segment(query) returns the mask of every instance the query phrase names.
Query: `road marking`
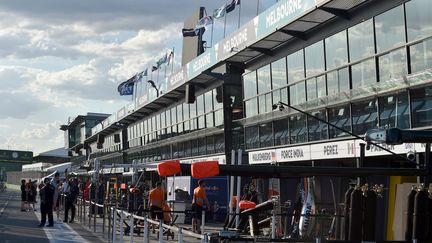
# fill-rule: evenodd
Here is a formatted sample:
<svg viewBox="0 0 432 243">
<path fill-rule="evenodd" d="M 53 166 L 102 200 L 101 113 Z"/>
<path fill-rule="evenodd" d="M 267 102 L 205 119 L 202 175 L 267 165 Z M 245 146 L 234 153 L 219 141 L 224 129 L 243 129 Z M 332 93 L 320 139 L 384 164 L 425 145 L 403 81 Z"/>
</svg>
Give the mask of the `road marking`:
<svg viewBox="0 0 432 243">
<path fill-rule="evenodd" d="M 3 208 L 0 209 L 0 217 L 2 215 L 9 202 L 13 197 L 14 196 L 10 196 L 9 198 L 5 203 L 3 207 Z"/>
<path fill-rule="evenodd" d="M 43 227 L 43 229 L 46 235 L 50 242 L 51 243 L 90 243 L 86 240 L 74 230 L 67 224 L 54 220 L 54 227 Z M 41 217 L 41 215 L 39 211 L 35 211 L 37 212 L 34 212 L 40 223 Z"/>
</svg>

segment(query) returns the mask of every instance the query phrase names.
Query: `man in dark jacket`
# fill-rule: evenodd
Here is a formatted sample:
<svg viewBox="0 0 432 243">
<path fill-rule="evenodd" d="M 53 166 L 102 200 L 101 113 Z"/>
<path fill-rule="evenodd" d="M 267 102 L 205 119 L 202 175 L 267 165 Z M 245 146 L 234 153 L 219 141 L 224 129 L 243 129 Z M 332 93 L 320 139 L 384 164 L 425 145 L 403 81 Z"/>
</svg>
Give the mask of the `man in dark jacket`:
<svg viewBox="0 0 432 243">
<path fill-rule="evenodd" d="M 38 226 L 42 227 L 45 226 L 46 220 L 47 214 L 48 216 L 48 220 L 49 224 L 46 226 L 51 227 L 55 226 L 54 225 L 53 214 L 54 188 L 50 183 L 50 182 L 49 178 L 45 178 L 44 183 L 42 187 L 39 192 L 40 193 L 41 205 L 41 222 Z"/>
<path fill-rule="evenodd" d="M 75 203 L 77 197 L 79 193 L 78 180 L 75 178 L 69 182 L 69 186 L 68 191 L 66 194 L 65 211 L 65 215 L 64 222 L 67 222 L 68 220 L 68 214 L 70 208 L 72 212 L 72 214 L 69 223 L 72 223 L 74 220 L 76 210 Z"/>
</svg>

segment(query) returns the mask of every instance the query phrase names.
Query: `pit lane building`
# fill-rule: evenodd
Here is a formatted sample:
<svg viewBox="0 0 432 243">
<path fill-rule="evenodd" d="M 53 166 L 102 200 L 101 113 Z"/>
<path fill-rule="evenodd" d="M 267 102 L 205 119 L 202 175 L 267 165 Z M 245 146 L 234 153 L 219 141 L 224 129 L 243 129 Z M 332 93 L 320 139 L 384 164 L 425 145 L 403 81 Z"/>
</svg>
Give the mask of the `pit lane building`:
<svg viewBox="0 0 432 243">
<path fill-rule="evenodd" d="M 223 163 L 229 163 L 232 150 L 242 149 L 244 154 L 243 163 L 318 166 L 355 166 L 359 156 L 359 140 L 343 132 L 288 108 L 281 111 L 272 109 L 272 104 L 282 101 L 361 136 L 370 128 L 385 127 L 396 127 L 404 129 L 429 129 L 432 124 L 432 17 L 429 11 L 432 7 L 432 2 L 428 0 L 320 0 L 281 0 L 271 7 L 185 65 L 167 79 L 163 93 L 159 95 L 150 90 L 128 106 L 123 107 L 92 129 L 90 136 L 81 142 L 91 159 L 97 157 L 104 163 L 122 163 L 137 159 L 144 163 L 153 163 L 173 159 L 187 161 L 215 159 Z M 406 162 L 373 146 L 366 153 L 365 166 L 395 167 L 406 166 Z M 389 238 L 393 226 L 392 205 L 388 204 L 390 195 L 386 195 L 377 213 L 379 217 L 380 239 Z M 404 144 L 387 148 L 403 156 L 409 152 L 417 153 L 420 160 L 425 149 L 423 144 Z M 389 187 L 395 180 L 401 182 L 402 178 L 374 178 L 371 183 L 382 183 Z M 348 180 L 339 179 L 336 190 L 338 199 L 343 195 Z M 289 191 L 290 183 L 281 183 L 281 191 Z M 323 199 L 326 186 L 322 182 Z M 291 190 L 285 197 L 292 196 Z M 326 203 L 332 200 L 321 199 Z"/>
</svg>

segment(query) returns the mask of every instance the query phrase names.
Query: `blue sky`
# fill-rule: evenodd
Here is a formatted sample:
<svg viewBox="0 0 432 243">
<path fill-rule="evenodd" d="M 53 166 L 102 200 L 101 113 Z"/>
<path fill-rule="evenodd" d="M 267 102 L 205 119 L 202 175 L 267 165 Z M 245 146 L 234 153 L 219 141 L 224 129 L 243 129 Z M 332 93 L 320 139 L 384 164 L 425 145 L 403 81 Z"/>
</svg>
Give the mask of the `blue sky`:
<svg viewBox="0 0 432 243">
<path fill-rule="evenodd" d="M 72 117 L 90 112 L 113 113 L 131 101 L 131 96 L 120 97 L 117 92 L 118 84 L 155 63 L 163 55 L 174 47 L 176 52 L 174 70 L 179 68 L 182 41 L 181 30 L 184 20 L 200 6 L 206 7 L 208 14 L 230 0 L 160 0 L 156 1 L 114 0 L 97 1 L 93 0 L 15 0 L 13 1 L 0 1 L 0 85 L 0 149 L 32 150 L 35 154 L 64 146 L 63 134 L 59 129 L 60 125 L 67 123 L 68 117 Z M 256 15 L 258 1 L 260 12 L 275 3 L 276 0 L 242 0 L 241 26 Z M 213 44 L 223 39 L 224 19 L 214 21 Z M 227 34 L 237 29 L 238 18 L 238 8 L 227 16 Z M 207 31 L 204 37 L 210 43 L 211 31 Z"/>
</svg>

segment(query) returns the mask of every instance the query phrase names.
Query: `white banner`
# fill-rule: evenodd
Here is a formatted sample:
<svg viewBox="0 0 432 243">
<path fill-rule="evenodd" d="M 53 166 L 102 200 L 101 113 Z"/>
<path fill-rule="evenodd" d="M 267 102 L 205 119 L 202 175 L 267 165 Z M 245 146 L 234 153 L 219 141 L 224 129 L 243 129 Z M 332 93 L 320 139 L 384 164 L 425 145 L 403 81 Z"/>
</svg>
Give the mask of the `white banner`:
<svg viewBox="0 0 432 243">
<path fill-rule="evenodd" d="M 311 160 L 311 154 L 310 145 L 307 145 L 303 146 L 299 146 L 276 149 L 276 154 L 277 162 L 287 162 L 302 161 Z"/>
<path fill-rule="evenodd" d="M 276 162 L 276 153 L 274 149 L 270 149 L 272 150 L 265 150 L 250 152 L 248 154 L 249 160 L 249 164 L 254 164 L 271 163 Z"/>
</svg>

